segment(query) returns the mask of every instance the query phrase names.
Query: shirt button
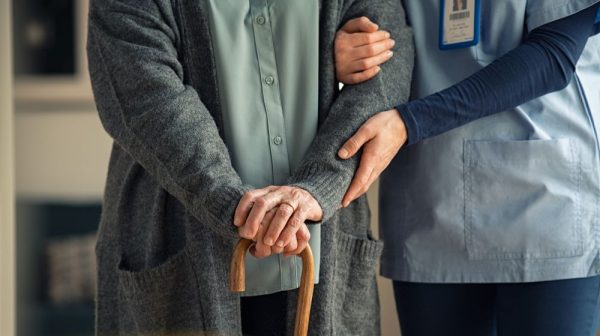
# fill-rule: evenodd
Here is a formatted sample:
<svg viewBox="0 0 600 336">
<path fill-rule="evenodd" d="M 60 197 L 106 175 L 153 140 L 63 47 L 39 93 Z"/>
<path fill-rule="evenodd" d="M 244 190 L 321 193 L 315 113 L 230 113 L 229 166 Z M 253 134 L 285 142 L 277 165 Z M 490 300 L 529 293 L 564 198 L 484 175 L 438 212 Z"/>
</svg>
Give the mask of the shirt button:
<svg viewBox="0 0 600 336">
<path fill-rule="evenodd" d="M 265 79 L 265 83 L 270 86 L 273 85 L 275 80 L 273 76 L 267 76 Z"/>
<path fill-rule="evenodd" d="M 283 141 L 282 137 L 278 136 L 276 136 L 273 140 L 274 144 L 276 145 L 280 145 Z"/>
<path fill-rule="evenodd" d="M 258 16 L 256 19 L 256 23 L 260 25 L 264 25 L 266 22 L 266 20 L 264 16 Z"/>
</svg>

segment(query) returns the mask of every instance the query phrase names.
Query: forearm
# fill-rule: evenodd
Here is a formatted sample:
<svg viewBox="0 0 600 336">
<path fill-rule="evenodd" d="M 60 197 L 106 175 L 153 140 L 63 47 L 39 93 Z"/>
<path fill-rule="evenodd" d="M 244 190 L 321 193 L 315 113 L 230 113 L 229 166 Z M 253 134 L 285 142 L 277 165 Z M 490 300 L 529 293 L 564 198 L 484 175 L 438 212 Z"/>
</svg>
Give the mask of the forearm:
<svg viewBox="0 0 600 336">
<path fill-rule="evenodd" d="M 569 83 L 574 73 L 576 64 L 584 48 L 588 38 L 594 33 L 594 22 L 599 6 L 595 6 L 566 18 L 549 23 L 532 31 L 520 46 L 512 50 L 489 65 L 456 85 L 427 97 L 399 105 L 398 109 L 406 125 L 409 144 L 413 144 L 423 139 L 437 135 L 478 119 L 512 108 L 548 93 L 562 89 Z"/>
<path fill-rule="evenodd" d="M 183 71 L 178 61 L 174 40 L 175 31 L 151 13 L 114 2 L 114 7 L 107 9 L 103 3 L 101 8 L 92 7 L 89 29 L 88 50 L 91 77 L 98 110 L 103 124 L 108 133 L 170 193 L 183 203 L 185 207 L 203 223 L 208 223 L 216 232 L 233 237 L 236 233 L 232 221 L 234 209 L 245 189 L 231 165 L 227 149 L 219 135 L 214 121 L 194 90 L 182 83 Z"/>
<path fill-rule="evenodd" d="M 379 112 L 388 110 L 394 106 L 396 98 L 407 99 L 409 94 L 414 54 L 412 32 L 405 22 L 401 1 L 391 0 L 354 1 L 343 14 L 338 26 L 350 19 L 366 15 L 382 29 L 390 32 L 397 43 L 394 50 L 395 56 L 389 61 L 381 66 L 382 70 L 375 78 L 362 84 L 345 86 L 333 104 L 312 145 L 300 166 L 290 180 L 290 183 L 309 191 L 317 200 L 323 209 L 325 221 L 332 216 L 340 206 L 342 198 L 354 175 L 359 158 L 344 160 L 339 159 L 336 154 L 345 141 L 368 119 Z M 332 54 L 333 44 L 321 52 Z"/>
</svg>

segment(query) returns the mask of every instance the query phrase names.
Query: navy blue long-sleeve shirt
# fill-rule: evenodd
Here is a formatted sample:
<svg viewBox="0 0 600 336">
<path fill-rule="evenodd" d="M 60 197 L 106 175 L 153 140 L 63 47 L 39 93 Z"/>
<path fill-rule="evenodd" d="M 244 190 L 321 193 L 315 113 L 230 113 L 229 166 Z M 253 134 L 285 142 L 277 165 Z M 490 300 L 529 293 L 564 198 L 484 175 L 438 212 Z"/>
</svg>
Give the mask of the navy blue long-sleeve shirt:
<svg viewBox="0 0 600 336">
<path fill-rule="evenodd" d="M 565 18 L 549 23 L 532 30 L 520 46 L 507 53 L 489 65 L 462 81 L 446 89 L 426 97 L 403 104 L 397 107 L 406 125 L 409 145 L 430 137 L 440 134 L 480 118 L 512 108 L 548 93 L 563 89 L 569 84 L 575 71 L 576 64 L 581 55 L 589 37 L 600 31 L 600 4 L 596 5 Z"/>
</svg>

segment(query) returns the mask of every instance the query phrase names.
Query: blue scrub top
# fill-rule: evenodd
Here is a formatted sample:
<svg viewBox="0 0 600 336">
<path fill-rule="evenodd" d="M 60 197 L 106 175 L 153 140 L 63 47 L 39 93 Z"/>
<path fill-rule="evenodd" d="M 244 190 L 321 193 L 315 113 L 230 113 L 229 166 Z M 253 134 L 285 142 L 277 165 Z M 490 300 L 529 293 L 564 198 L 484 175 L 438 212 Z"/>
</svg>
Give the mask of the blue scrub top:
<svg viewBox="0 0 600 336">
<path fill-rule="evenodd" d="M 598 133 L 600 124 L 600 35 L 590 39 L 577 65 L 575 77 L 564 90 L 543 96 L 518 107 L 474 122 L 401 151 L 381 178 L 380 217 L 381 234 L 386 244 L 382 261 L 382 274 L 395 280 L 436 283 L 478 283 L 543 281 L 593 276 L 600 273 L 599 247 L 600 233 L 600 174 Z M 476 46 L 452 50 L 440 50 L 438 43 L 440 0 L 404 0 L 407 14 L 414 31 L 417 55 L 412 98 L 424 97 L 457 83 L 519 45 L 527 32 L 540 26 L 578 12 L 598 2 L 593 0 L 481 0 L 481 18 L 480 41 Z"/>
</svg>

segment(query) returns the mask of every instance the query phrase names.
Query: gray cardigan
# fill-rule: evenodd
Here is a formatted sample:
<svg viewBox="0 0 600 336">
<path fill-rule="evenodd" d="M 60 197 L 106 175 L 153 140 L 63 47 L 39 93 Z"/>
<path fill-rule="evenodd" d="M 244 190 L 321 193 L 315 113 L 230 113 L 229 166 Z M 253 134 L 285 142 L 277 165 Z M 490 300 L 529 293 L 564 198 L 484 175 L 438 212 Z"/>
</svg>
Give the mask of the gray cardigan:
<svg viewBox="0 0 600 336">
<path fill-rule="evenodd" d="M 97 335 L 147 334 L 152 335 L 240 335 L 239 296 L 228 291 L 227 284 L 228 267 L 237 234 L 232 222 L 233 212 L 243 192 L 253 187 L 243 185 L 231 164 L 227 149 L 222 139 L 222 125 L 214 61 L 204 0 L 91 0 L 88 46 L 89 66 L 97 107 L 104 127 L 114 140 L 105 192 L 103 212 L 96 250 L 98 260 Z M 400 0 L 323 0 L 321 4 L 320 43 L 319 131 L 302 163 L 289 182 L 311 192 L 324 209 L 320 284 L 315 288 L 310 327 L 311 335 L 379 335 L 379 318 L 375 266 L 383 245 L 369 235 L 370 213 L 364 196 L 346 209 L 339 210 L 339 204 L 356 168 L 357 159 L 343 161 L 336 158 L 337 149 L 368 118 L 378 112 L 389 109 L 408 98 L 413 61 L 412 31 L 406 26 Z M 394 58 L 383 66 L 383 71 L 374 80 L 337 90 L 332 49 L 335 33 L 344 21 L 365 14 L 391 33 L 397 42 Z M 289 329 L 293 326 L 295 301 L 292 297 L 289 312 Z"/>
</svg>

